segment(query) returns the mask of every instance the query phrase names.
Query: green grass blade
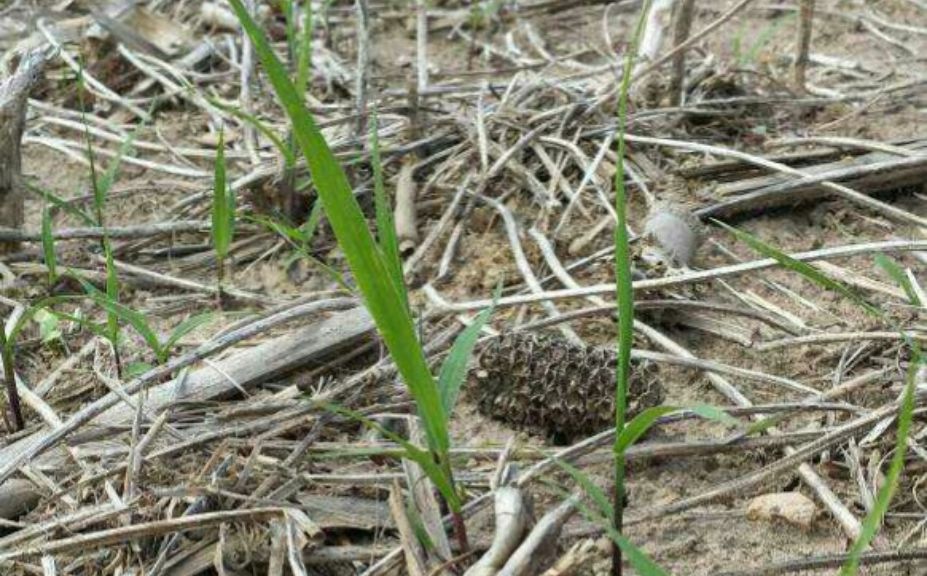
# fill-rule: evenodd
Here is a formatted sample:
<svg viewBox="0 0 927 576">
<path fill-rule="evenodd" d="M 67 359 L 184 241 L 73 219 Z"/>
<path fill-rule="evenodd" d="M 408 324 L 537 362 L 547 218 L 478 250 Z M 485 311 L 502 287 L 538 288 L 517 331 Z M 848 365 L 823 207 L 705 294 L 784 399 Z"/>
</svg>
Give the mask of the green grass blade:
<svg viewBox="0 0 927 576">
<path fill-rule="evenodd" d="M 894 260 L 883 254 L 877 254 L 875 257 L 876 264 L 885 271 L 892 279 L 897 284 L 903 289 L 910 303 L 919 307 L 923 306 L 916 290 L 902 267 Z"/>
<path fill-rule="evenodd" d="M 446 417 L 450 419 L 462 385 L 466 377 L 468 363 L 481 331 L 488 321 L 494 310 L 494 305 L 482 311 L 472 323 L 456 339 L 445 360 L 442 365 L 438 378 L 438 385 Z M 501 290 L 501 284 L 494 299 L 498 300 Z"/>
<path fill-rule="evenodd" d="M 635 442 L 647 432 L 656 422 L 660 417 L 673 412 L 678 411 L 678 407 L 668 406 L 658 406 L 643 410 L 627 423 L 617 435 L 614 444 L 614 449 L 617 453 L 622 454 Z"/>
<path fill-rule="evenodd" d="M 787 254 L 748 233 L 730 226 L 717 220 L 711 220 L 716 224 L 723 228 L 761 254 L 776 261 L 785 268 L 797 273 L 824 288 L 835 292 L 851 300 L 872 315 L 881 316 L 880 310 L 868 302 L 859 294 L 847 286 L 831 278 L 807 263 L 796 260 Z"/>
<path fill-rule="evenodd" d="M 173 349 L 180 339 L 198 328 L 214 321 L 222 315 L 216 312 L 205 312 L 196 315 L 190 316 L 174 327 L 169 336 L 162 346 L 163 351 L 166 355 Z M 168 358 L 160 358 L 159 361 L 163 363 Z"/>
<path fill-rule="evenodd" d="M 728 427 L 738 427 L 742 424 L 739 420 L 718 407 L 706 404 L 696 404 L 698 405 L 687 406 L 685 409 L 706 420 L 717 422 Z"/>
<path fill-rule="evenodd" d="M 917 385 L 917 373 L 924 360 L 918 347 L 913 347 L 898 419 L 896 441 L 893 455 L 885 481 L 879 491 L 872 509 L 863 522 L 861 533 L 851 549 L 849 557 L 840 572 L 841 576 L 851 576 L 857 573 L 860 557 L 877 533 L 893 496 L 896 491 L 904 465 L 904 460 L 908 445 L 908 438 L 911 428 L 915 406 L 915 396 Z"/>
<path fill-rule="evenodd" d="M 292 122 L 293 134 L 307 162 L 330 223 L 354 275 L 367 306 L 405 382 L 416 401 L 422 419 L 430 450 L 442 456 L 448 454 L 449 442 L 444 414 L 437 388 L 415 334 L 414 326 L 401 294 L 390 279 L 388 269 L 368 228 L 362 212 L 353 194 L 347 178 L 320 131 L 262 32 L 239 0 L 229 1 L 250 39 L 283 107 Z"/>
<path fill-rule="evenodd" d="M 328 404 L 326 409 L 361 423 L 365 426 L 370 428 L 402 447 L 405 457 L 420 465 L 428 477 L 453 509 L 459 509 L 461 503 L 459 497 L 449 476 L 437 464 L 430 453 L 416 446 L 404 438 L 384 427 L 375 421 L 369 419 L 358 413 L 340 406 Z"/>
<path fill-rule="evenodd" d="M 226 174 L 224 131 L 220 131 L 214 164 L 214 190 L 212 206 L 212 233 L 213 245 L 220 267 L 227 256 L 232 240 L 232 230 L 230 224 L 233 217 L 229 212 L 231 204 Z"/>
<path fill-rule="evenodd" d="M 97 225 L 96 220 L 87 213 L 74 206 L 69 202 L 61 198 L 49 190 L 40 187 L 30 182 L 26 181 L 22 183 L 28 190 L 44 198 L 56 208 L 74 217 L 86 226 L 93 227 Z"/>
<path fill-rule="evenodd" d="M 215 107 L 236 117 L 252 126 L 272 143 L 284 158 L 285 166 L 294 166 L 296 162 L 296 158 L 293 152 L 287 144 L 265 123 L 255 116 L 246 112 L 238 107 L 229 105 L 212 98 L 207 99 Z"/>
<path fill-rule="evenodd" d="M 597 509 L 592 509 L 580 502 L 579 509 L 589 520 L 597 524 L 607 532 L 609 536 L 621 550 L 629 562 L 640 576 L 669 576 L 666 572 L 643 552 L 615 529 L 611 522 L 613 515 L 613 510 L 604 491 L 600 488 L 580 470 L 565 462 L 557 460 L 557 464 L 571 475 L 589 497 Z"/>
<path fill-rule="evenodd" d="M 133 327 L 156 355 L 160 357 L 162 352 L 162 346 L 159 338 L 149 325 L 144 315 L 110 298 L 108 294 L 102 292 L 77 273 L 71 275 L 77 279 L 93 302 L 107 312 L 108 318 L 115 317 L 123 320 Z"/>
<path fill-rule="evenodd" d="M 722 410 L 714 406 L 703 404 L 698 404 L 690 406 L 682 407 L 664 405 L 645 409 L 632 419 L 619 433 L 615 442 L 615 448 L 623 453 L 646 433 L 664 415 L 682 410 L 687 411 L 707 420 L 718 422 L 727 426 L 739 426 L 740 422 Z"/>
<path fill-rule="evenodd" d="M 400 292 L 404 301 L 408 304 L 408 299 L 403 276 L 402 265 L 395 226 L 390 205 L 385 190 L 379 146 L 377 113 L 373 111 L 370 118 L 370 134 L 371 164 L 373 173 L 375 210 L 379 245 L 382 252 L 384 261 L 398 292 Z"/>
<path fill-rule="evenodd" d="M 625 172 L 624 159 L 626 152 L 626 141 L 625 137 L 632 69 L 634 60 L 650 7 L 650 0 L 645 0 L 641 7 L 631 41 L 626 50 L 617 110 L 617 136 L 616 171 L 614 176 L 616 221 L 614 237 L 614 265 L 618 319 L 617 358 L 615 390 L 615 426 L 617 431 L 623 431 L 625 426 L 630 373 L 630 357 L 633 344 L 634 300 L 632 287 L 631 264 L 626 206 Z M 619 442 L 620 434 L 616 434 L 613 446 L 614 470 L 614 501 L 620 504 L 624 499 L 625 460 L 623 450 Z M 614 533 L 620 535 L 623 522 L 623 507 L 619 504 L 613 511 L 611 526 Z M 620 569 L 621 556 L 617 553 L 613 558 L 613 571 L 617 573 Z"/>
<path fill-rule="evenodd" d="M 324 212 L 320 201 L 314 202 L 307 219 L 305 223 L 299 227 L 303 237 L 302 244 L 303 249 L 307 252 L 311 249 L 311 245 L 322 219 Z"/>
<path fill-rule="evenodd" d="M 279 235 L 293 247 L 296 253 L 296 257 L 305 259 L 324 272 L 344 290 L 350 294 L 354 294 L 353 290 L 347 283 L 343 275 L 333 268 L 310 254 L 308 246 L 320 219 L 322 212 L 320 203 L 316 203 L 307 222 L 302 227 L 295 227 L 269 217 L 258 215 L 253 215 L 246 217 L 251 221 L 267 227 L 270 231 Z M 293 260 L 287 260 L 288 264 Z M 318 215 L 314 219 L 313 215 Z"/>
<path fill-rule="evenodd" d="M 311 1 L 306 0 L 303 5 L 303 24 L 297 47 L 297 64 L 296 87 L 298 93 L 302 98 L 309 88 L 309 83 L 311 78 L 312 66 L 312 40 L 314 33 L 314 16 Z"/>
<path fill-rule="evenodd" d="M 50 212 L 47 205 L 43 208 L 41 233 L 42 237 L 42 245 L 45 264 L 48 269 L 48 278 L 49 286 L 53 285 L 57 280 L 57 259 Z"/>
</svg>

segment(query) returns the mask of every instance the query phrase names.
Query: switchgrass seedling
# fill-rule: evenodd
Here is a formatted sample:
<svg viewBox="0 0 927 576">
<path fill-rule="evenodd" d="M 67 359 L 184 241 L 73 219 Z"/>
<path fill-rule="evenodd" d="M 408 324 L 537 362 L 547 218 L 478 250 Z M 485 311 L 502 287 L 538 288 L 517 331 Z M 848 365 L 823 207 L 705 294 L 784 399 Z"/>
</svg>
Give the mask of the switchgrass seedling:
<svg viewBox="0 0 927 576">
<path fill-rule="evenodd" d="M 220 308 L 222 304 L 222 288 L 226 262 L 234 236 L 236 203 L 234 192 L 227 183 L 225 153 L 224 131 L 220 131 L 214 166 L 214 190 L 212 206 L 212 240 L 216 258 L 216 272 L 217 292 Z"/>
<path fill-rule="evenodd" d="M 57 281 L 57 257 L 53 229 L 49 207 L 47 203 L 43 208 L 42 216 L 41 233 L 43 255 L 45 264 L 48 271 L 48 286 L 50 290 Z"/>
<path fill-rule="evenodd" d="M 124 304 L 110 299 L 108 294 L 101 291 L 75 273 L 74 277 L 78 279 L 91 301 L 110 315 L 114 315 L 123 322 L 129 325 L 140 335 L 154 355 L 158 364 L 164 364 L 169 360 L 171 352 L 178 346 L 181 339 L 194 330 L 214 321 L 220 315 L 216 312 L 205 312 L 191 316 L 174 327 L 166 338 L 162 338 L 157 331 L 148 321 L 144 314 Z M 84 318 L 58 313 L 63 318 L 76 322 L 97 334 L 105 334 L 105 330 L 100 326 Z"/>
<path fill-rule="evenodd" d="M 93 198 L 95 225 L 102 229 L 101 246 L 104 254 L 106 274 L 106 293 L 109 300 L 119 302 L 120 287 L 117 270 L 115 266 L 111 241 L 107 231 L 104 213 L 108 194 L 116 180 L 122 160 L 131 150 L 135 132 L 123 141 L 115 157 L 101 176 L 97 170 L 92 139 L 87 121 L 84 100 L 84 86 L 83 67 L 80 67 L 78 77 L 78 92 L 81 122 L 83 126 L 88 158 Z M 118 316 L 110 313 L 107 317 L 106 339 L 111 342 L 117 374 L 121 378 L 123 374 L 123 368 L 119 347 L 120 329 Z"/>
<path fill-rule="evenodd" d="M 264 34 L 239 0 L 229 1 L 249 37 L 281 104 L 290 120 L 294 139 L 306 162 L 329 223 L 344 254 L 358 288 L 384 342 L 414 400 L 425 431 L 427 451 L 411 445 L 405 446 L 411 458 L 416 460 L 443 496 L 452 514 L 458 539 L 463 549 L 468 547 L 461 511 L 462 500 L 455 484 L 450 459 L 450 441 L 447 424 L 449 415 L 445 409 L 448 396 L 455 387 L 448 383 L 440 386 L 430 371 L 422 346 L 416 335 L 415 326 L 402 283 L 401 263 L 392 256 L 389 237 L 395 237 L 395 230 L 379 229 L 380 243 L 375 240 L 344 172 L 304 103 L 303 96 L 270 46 Z M 381 205 L 377 217 L 378 224 L 387 220 Z"/>
<path fill-rule="evenodd" d="M 624 156 L 626 152 L 625 136 L 631 75 L 637 48 L 644 28 L 651 1 L 646 0 L 641 7 L 631 41 L 628 45 L 623 69 L 617 111 L 617 134 L 616 171 L 614 176 L 616 221 L 614 237 L 614 264 L 618 321 L 617 358 L 615 396 L 615 429 L 622 432 L 625 428 L 630 372 L 630 357 L 633 344 L 634 300 L 632 288 L 631 261 L 627 223 Z M 618 443 L 621 433 L 616 435 L 613 447 L 614 481 L 613 503 L 611 517 L 613 531 L 620 536 L 623 524 L 623 504 L 625 497 L 625 460 L 624 451 Z M 619 544 L 614 550 L 612 561 L 612 573 L 616 576 L 621 576 L 622 548 Z"/>
</svg>

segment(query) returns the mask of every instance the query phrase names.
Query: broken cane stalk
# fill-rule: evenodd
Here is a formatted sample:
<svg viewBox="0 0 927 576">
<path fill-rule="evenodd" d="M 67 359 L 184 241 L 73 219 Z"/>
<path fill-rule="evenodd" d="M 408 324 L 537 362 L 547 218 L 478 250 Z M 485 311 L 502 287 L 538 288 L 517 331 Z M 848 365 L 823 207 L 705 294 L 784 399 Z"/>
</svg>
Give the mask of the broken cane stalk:
<svg viewBox="0 0 927 576">
<path fill-rule="evenodd" d="M 417 229 L 416 199 L 417 193 L 414 177 L 414 162 L 410 159 L 403 164 L 399 174 L 396 187 L 395 208 L 394 219 L 400 254 L 409 254 L 418 244 L 419 239 Z"/>
<path fill-rule="evenodd" d="M 579 495 L 575 494 L 550 511 L 541 518 L 520 546 L 497 574 L 497 576 L 526 576 L 540 573 L 545 563 L 552 559 L 552 553 L 556 548 L 555 544 L 565 523 L 575 512 L 580 499 Z"/>
<path fill-rule="evenodd" d="M 496 490 L 494 498 L 495 514 L 495 534 L 489 550 L 466 572 L 464 576 L 494 576 L 506 563 L 521 542 L 528 523 L 528 517 L 522 492 L 518 487 L 505 486 Z"/>
</svg>

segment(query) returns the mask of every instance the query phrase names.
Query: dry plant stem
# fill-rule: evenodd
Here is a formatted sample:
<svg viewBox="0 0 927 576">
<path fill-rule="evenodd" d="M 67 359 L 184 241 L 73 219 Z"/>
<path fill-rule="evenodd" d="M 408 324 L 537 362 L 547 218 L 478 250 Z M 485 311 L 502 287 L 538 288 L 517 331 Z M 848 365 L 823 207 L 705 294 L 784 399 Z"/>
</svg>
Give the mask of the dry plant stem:
<svg viewBox="0 0 927 576">
<path fill-rule="evenodd" d="M 24 55 L 16 71 L 0 85 L 0 226 L 8 227 L 18 231 L 24 220 L 24 193 L 21 181 L 21 148 L 22 136 L 25 125 L 25 113 L 29 92 L 38 80 L 44 68 L 47 56 L 45 50 L 35 50 Z M 0 254 L 16 251 L 19 247 L 15 239 L 0 243 Z"/>
<path fill-rule="evenodd" d="M 794 66 L 794 80 L 797 91 L 801 94 L 806 91 L 806 72 L 809 59 L 809 54 L 813 29 L 813 23 L 815 0 L 799 0 L 799 23 Z"/>
<path fill-rule="evenodd" d="M 748 163 L 774 171 L 802 178 L 808 177 L 805 173 L 782 163 L 772 161 L 753 155 L 721 147 L 691 142 L 626 134 L 626 139 L 630 142 L 672 147 L 728 157 L 736 158 Z M 922 227 L 927 227 L 927 219 L 915 215 L 911 213 L 880 201 L 845 186 L 832 182 L 827 181 L 819 183 L 822 187 L 850 201 L 896 220 Z"/>
<path fill-rule="evenodd" d="M 517 267 L 529 288 L 535 294 L 543 294 L 543 288 L 535 275 L 525 254 L 519 238 L 517 222 L 514 217 L 504 204 L 493 198 L 481 195 L 477 198 L 497 211 L 502 218 L 503 222 Z M 565 338 L 574 343 L 583 344 L 582 340 L 569 326 L 561 325 L 559 327 Z M 561 314 L 553 303 L 545 301 L 541 304 L 552 318 Z"/>
<path fill-rule="evenodd" d="M 276 508 L 259 508 L 229 511 L 211 512 L 184 517 L 152 522 L 82 534 L 67 538 L 45 542 L 35 546 L 24 547 L 0 554 L 0 566 L 13 560 L 18 560 L 45 554 L 51 555 L 62 554 L 77 550 L 111 546 L 131 541 L 141 537 L 148 537 L 183 532 L 229 522 L 264 521 L 285 515 L 286 509 Z"/>
<path fill-rule="evenodd" d="M 695 0 L 678 0 L 676 7 L 674 26 L 674 51 L 688 40 L 694 15 Z M 684 100 L 686 67 L 685 50 L 680 50 L 673 56 L 670 92 L 671 101 L 677 106 L 681 106 Z"/>
<path fill-rule="evenodd" d="M 240 82 L 239 103 L 243 111 L 248 114 L 253 114 L 253 108 L 251 96 L 251 82 L 255 67 L 253 43 L 243 30 L 241 36 L 242 50 L 240 66 Z M 244 144 L 253 165 L 259 164 L 260 160 L 257 155 L 256 132 L 254 126 L 246 121 L 242 126 L 242 136 L 244 140 Z M 245 0 L 245 6 L 249 13 L 255 14 L 255 0 Z"/>
<path fill-rule="evenodd" d="M 578 504 L 581 500 L 581 495 L 574 494 L 542 517 L 527 536 L 522 544 L 509 559 L 498 573 L 498 576 L 528 576 L 538 574 L 541 562 L 550 557 L 552 549 L 555 549 L 563 526 L 575 512 Z"/>
<path fill-rule="evenodd" d="M 181 355 L 133 380 L 124 387 L 124 392 L 131 395 L 150 384 L 159 382 L 166 377 L 182 368 L 228 348 L 241 341 L 254 336 L 282 323 L 290 321 L 304 314 L 317 313 L 324 310 L 336 309 L 349 303 L 350 299 L 335 300 L 311 303 L 263 319 L 241 329 L 204 344 L 191 352 Z M 22 465 L 55 445 L 70 434 L 120 402 L 120 397 L 116 394 L 109 394 L 83 407 L 69 417 L 60 427 L 34 436 L 0 465 L 0 484 L 9 478 Z"/>
<path fill-rule="evenodd" d="M 400 538 L 401 545 L 405 555 L 406 562 L 405 564 L 410 576 L 427 576 L 427 564 L 423 550 L 409 520 L 403 500 L 401 487 L 398 480 L 393 480 L 388 500 L 391 513 Z"/>
<path fill-rule="evenodd" d="M 632 83 L 637 81 L 645 77 L 658 69 L 667 62 L 673 59 L 676 55 L 689 49 L 739 13 L 753 0 L 741 0 L 719 17 L 686 41 L 679 45 L 675 46 L 673 50 L 664 55 L 645 68 L 636 71 L 632 78 Z M 599 99 L 598 105 L 607 100 L 608 96 Z M 614 94 L 617 88 L 611 92 Z"/>
<path fill-rule="evenodd" d="M 496 489 L 494 495 L 495 530 L 492 543 L 483 556 L 466 572 L 463 576 L 495 576 L 511 557 L 520 544 L 529 521 L 523 494 L 520 489 L 509 486 L 501 486 Z"/>
<path fill-rule="evenodd" d="M 416 90 L 419 95 L 424 95 L 427 91 L 429 79 L 427 46 L 428 38 L 427 5 L 427 0 L 416 0 L 416 60 L 417 82 Z"/>
<path fill-rule="evenodd" d="M 208 286 L 189 279 L 170 276 L 120 261 L 115 260 L 114 264 L 116 268 L 129 274 L 155 282 L 161 285 L 214 295 L 218 297 L 224 297 L 229 296 L 242 301 L 265 305 L 274 302 L 272 298 L 264 295 L 247 292 L 233 287 Z M 97 256 L 94 260 L 101 261 L 103 257 Z"/>
<path fill-rule="evenodd" d="M 0 336 L 0 354 L 2 356 L 4 379 L 9 406 L 13 419 L 12 425 L 14 432 L 24 429 L 25 424 L 20 403 L 19 395 L 16 384 L 15 373 L 13 362 L 13 356 L 11 347 L 8 343 L 4 327 L 0 324 L 0 331 L 4 332 Z"/>
<path fill-rule="evenodd" d="M 776 576 L 787 573 L 823 570 L 830 568 L 840 568 L 847 560 L 850 554 L 838 554 L 836 555 L 795 559 L 757 567 L 752 567 L 748 570 L 729 571 L 717 573 L 716 576 Z M 927 559 L 927 549 L 922 548 L 906 549 L 885 552 L 879 551 L 865 552 L 859 558 L 859 566 L 872 566 L 889 563 L 906 563 L 896 567 L 896 574 L 903 573 L 906 566 L 913 566 L 914 561 Z"/>
<path fill-rule="evenodd" d="M 369 9 L 368 0 L 356 0 L 355 6 L 356 16 L 357 58 L 357 68 L 355 82 L 355 111 L 357 118 L 356 133 L 359 140 L 363 142 L 367 140 L 368 81 L 369 75 L 370 52 Z"/>
<path fill-rule="evenodd" d="M 777 266 L 779 264 L 773 259 L 769 258 L 699 271 L 692 271 L 673 276 L 635 281 L 632 286 L 636 290 L 657 290 L 694 283 L 709 281 L 714 279 L 740 275 Z M 805 252 L 793 253 L 790 257 L 803 262 L 808 262 L 873 253 L 909 252 L 927 250 L 927 240 L 893 240 L 888 241 L 846 245 Z M 496 304 L 501 307 L 507 307 L 535 303 L 547 300 L 607 295 L 614 292 L 614 284 L 598 284 L 590 286 L 547 291 L 539 294 L 524 294 L 500 298 Z M 454 313 L 481 310 L 493 304 L 492 300 L 486 299 L 452 303 L 442 300 L 435 289 L 427 284 L 424 288 L 431 293 L 437 303 L 435 313 Z"/>
<path fill-rule="evenodd" d="M 59 56 L 74 73 L 82 76 L 89 90 L 101 98 L 123 107 L 140 119 L 146 121 L 150 120 L 150 115 L 127 99 L 119 95 L 84 70 L 81 66 L 63 47 L 51 31 L 46 27 L 44 18 L 39 18 L 34 25 L 49 43 L 56 49 Z"/>
<path fill-rule="evenodd" d="M 418 242 L 416 204 L 417 188 L 414 178 L 414 164 L 407 159 L 401 168 L 397 180 L 395 196 L 394 222 L 399 249 L 401 254 L 407 254 L 414 250 Z"/>
<path fill-rule="evenodd" d="M 98 239 L 102 239 L 105 233 L 112 239 L 127 239 L 144 238 L 188 232 L 209 232 L 212 224 L 208 221 L 169 221 L 131 226 L 112 226 L 104 228 L 94 227 L 87 227 L 55 230 L 52 235 L 57 240 Z M 5 227 L 0 227 L 0 242 L 41 242 L 42 236 L 40 232 L 32 232 L 22 231 Z"/>
</svg>

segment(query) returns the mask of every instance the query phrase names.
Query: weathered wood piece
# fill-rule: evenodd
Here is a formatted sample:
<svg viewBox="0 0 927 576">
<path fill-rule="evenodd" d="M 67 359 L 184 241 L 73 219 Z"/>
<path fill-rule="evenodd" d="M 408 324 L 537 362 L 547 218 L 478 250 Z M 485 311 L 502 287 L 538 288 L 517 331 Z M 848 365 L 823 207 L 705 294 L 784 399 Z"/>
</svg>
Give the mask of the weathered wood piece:
<svg viewBox="0 0 927 576">
<path fill-rule="evenodd" d="M 887 192 L 922 183 L 927 177 L 927 155 L 918 155 L 901 157 L 881 152 L 874 152 L 850 158 L 801 168 L 807 175 L 801 178 L 779 174 L 755 177 L 719 184 L 712 194 L 720 200 L 711 205 L 695 210 L 696 215 L 701 218 L 714 217 L 733 217 L 766 209 L 800 204 L 816 200 L 831 193 L 822 184 L 826 182 L 837 182 L 869 195 Z M 924 142 L 905 147 L 922 154 Z"/>
<path fill-rule="evenodd" d="M 22 226 L 24 218 L 24 191 L 20 184 L 21 174 L 21 141 L 25 123 L 26 104 L 30 90 L 37 82 L 43 70 L 49 53 L 44 47 L 30 52 L 23 56 L 16 71 L 0 85 L 0 226 L 17 229 Z M 0 255 L 18 250 L 18 242 L 0 243 Z"/>
<path fill-rule="evenodd" d="M 179 386 L 176 379 L 150 388 L 145 405 L 147 413 L 152 414 L 176 402 L 194 402 L 212 400 L 234 393 L 240 387 L 246 389 L 312 362 L 318 362 L 357 344 L 373 332 L 373 322 L 364 308 L 356 308 L 333 314 L 325 319 L 244 350 L 191 372 Z M 119 403 L 95 418 L 85 428 L 96 428 L 105 436 L 107 427 L 129 425 L 134 417 L 134 410 L 124 403 Z M 0 462 L 11 461 L 27 451 L 48 433 L 45 429 L 0 448 Z M 39 455 L 34 462 L 40 466 L 53 466 L 64 461 L 66 453 L 59 447 Z M 7 499 L 9 492 L 22 489 L 11 480 L 0 484 L 0 501 Z M 81 434 L 80 438 L 85 441 L 93 439 L 94 434 Z M 71 438 L 71 444 L 78 442 L 78 438 Z"/>
</svg>

